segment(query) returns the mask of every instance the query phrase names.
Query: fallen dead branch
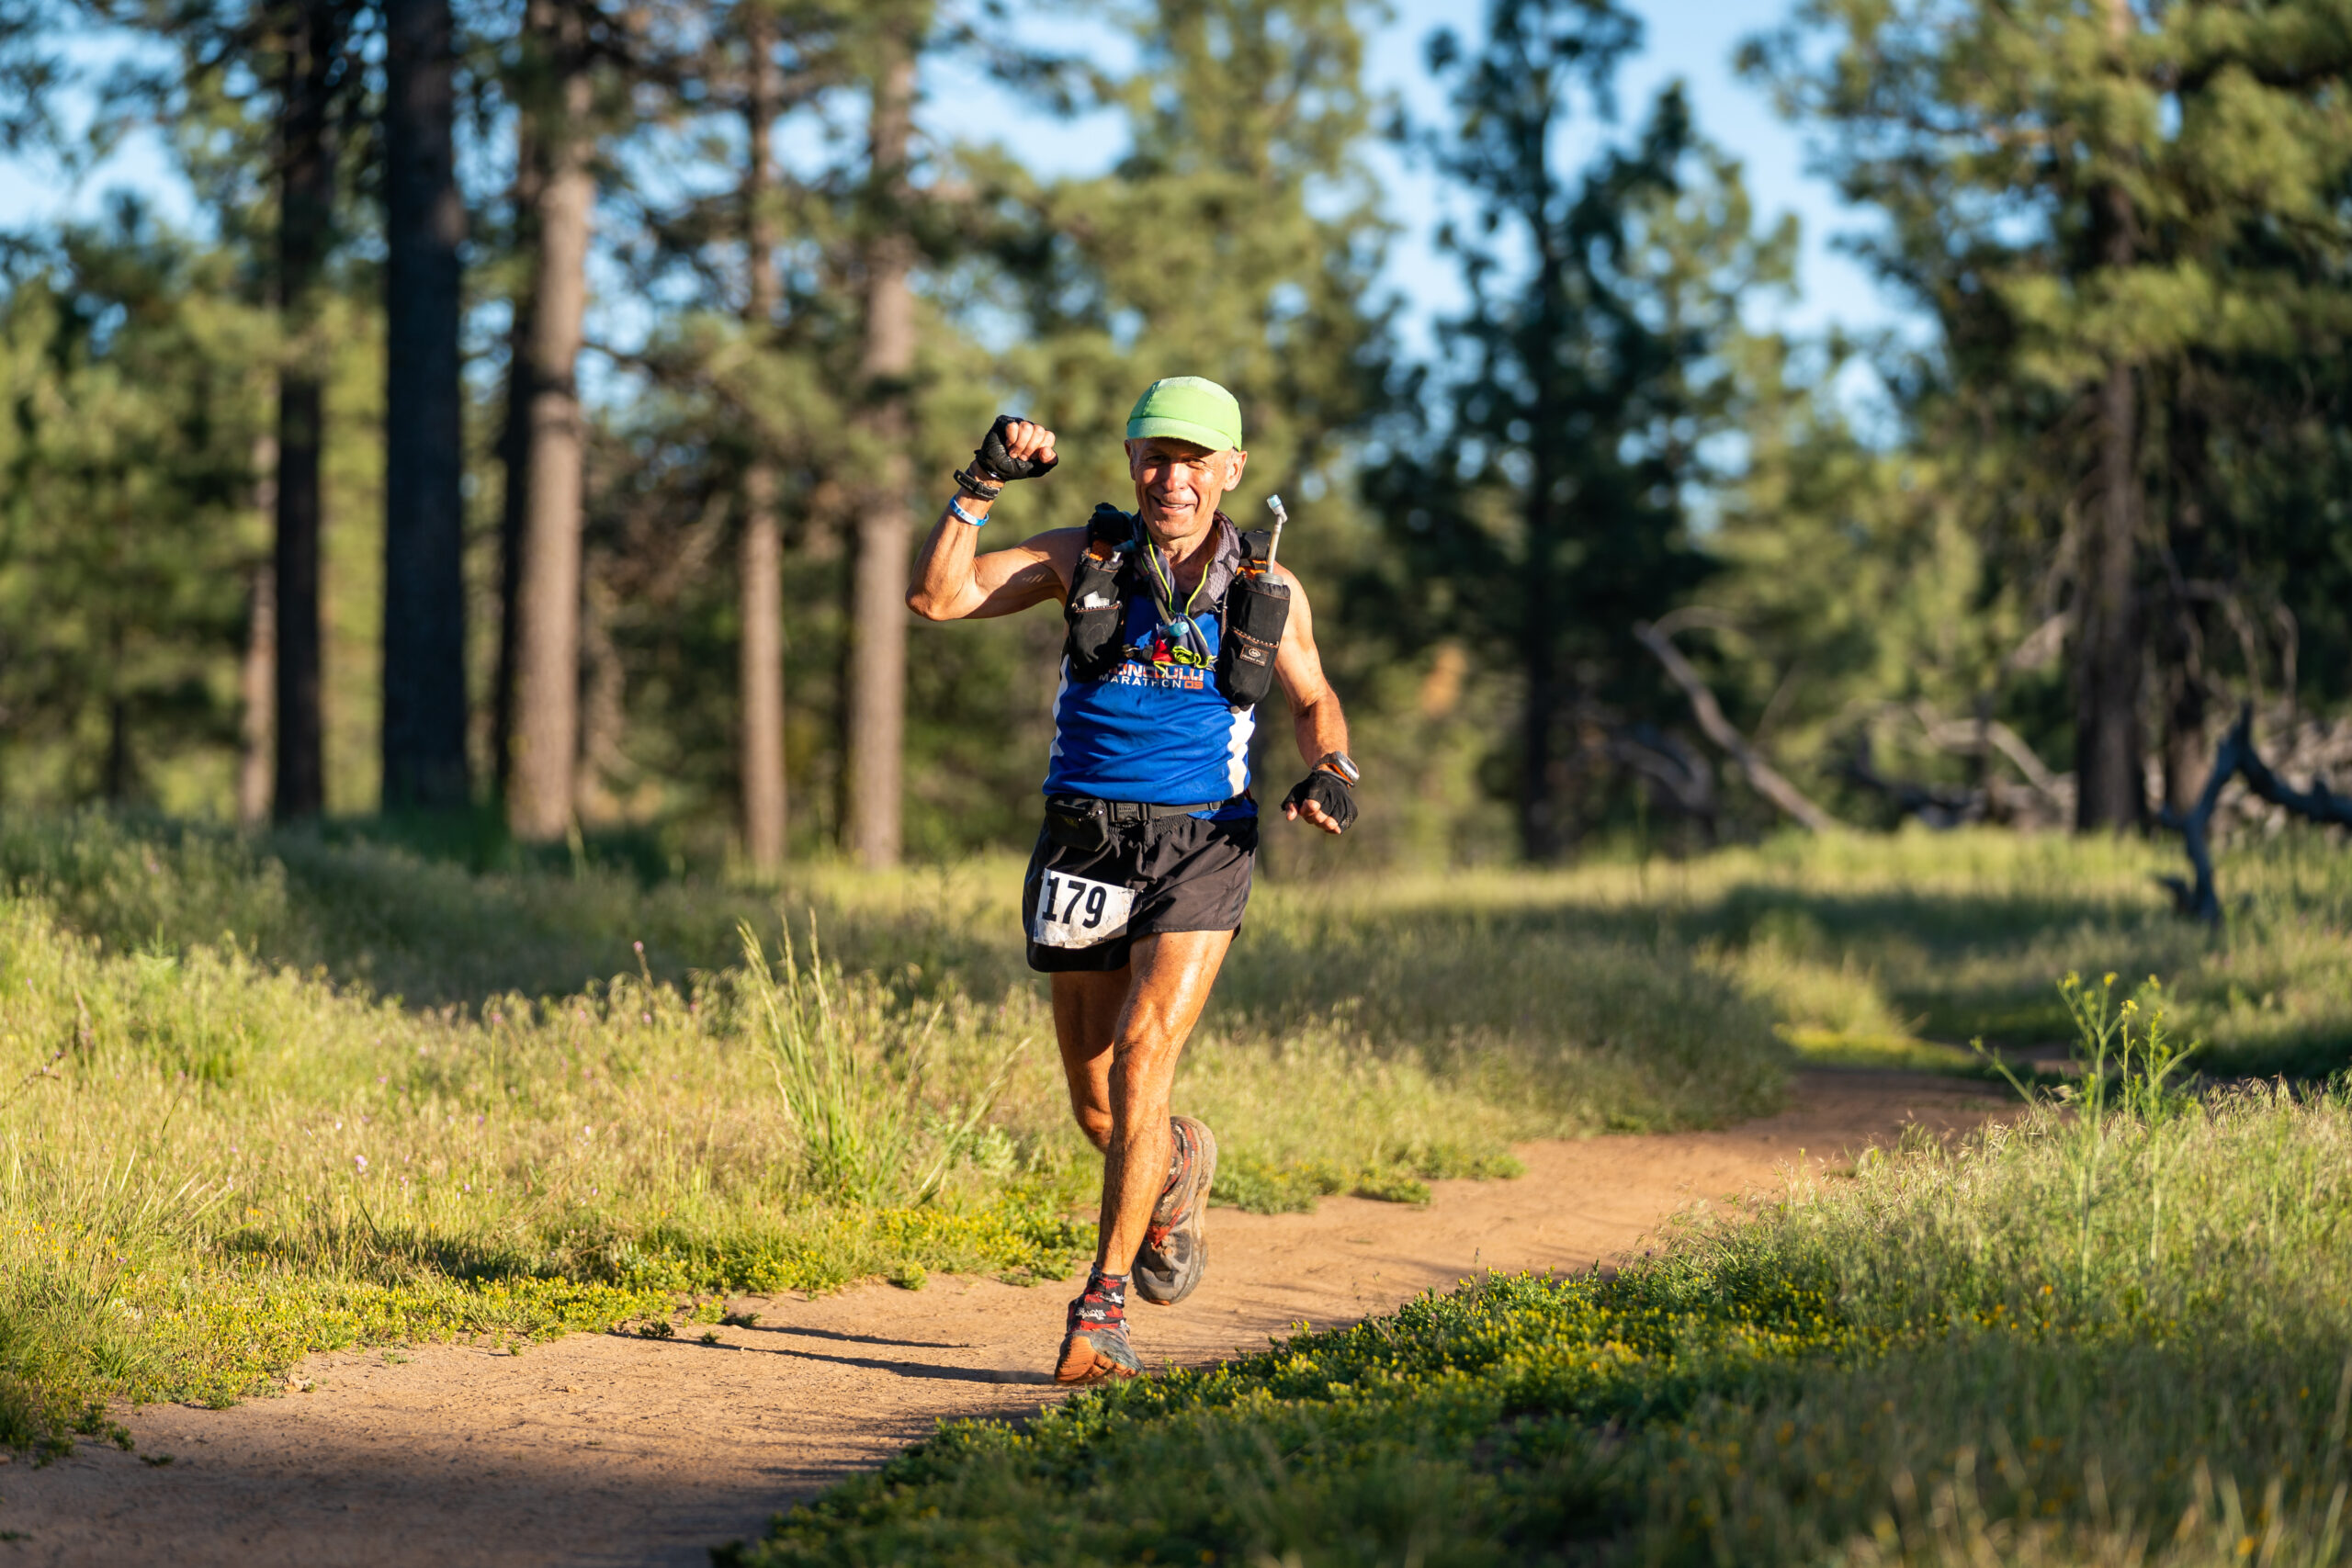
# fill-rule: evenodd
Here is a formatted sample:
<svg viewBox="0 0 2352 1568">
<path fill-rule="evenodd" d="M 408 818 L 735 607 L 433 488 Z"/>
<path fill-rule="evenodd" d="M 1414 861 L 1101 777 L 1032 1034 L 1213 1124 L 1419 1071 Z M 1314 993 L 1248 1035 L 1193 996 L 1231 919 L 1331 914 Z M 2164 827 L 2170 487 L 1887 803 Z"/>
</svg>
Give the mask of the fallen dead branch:
<svg viewBox="0 0 2352 1568">
<path fill-rule="evenodd" d="M 1739 766 L 1750 785 L 1782 812 L 1812 832 L 1828 832 L 1842 825 L 1814 803 L 1767 761 L 1724 715 L 1714 694 L 1666 632 L 1645 621 L 1634 624 L 1634 636 L 1651 651 L 1689 700 L 1702 730 Z"/>
<path fill-rule="evenodd" d="M 2218 747 L 2211 773 L 2191 809 L 2186 815 L 2167 807 L 2159 815 L 2163 826 L 2180 832 L 2195 874 L 2193 884 L 2173 876 L 2159 879 L 2172 891 L 2180 912 L 2209 923 L 2217 923 L 2222 916 L 2211 849 L 2211 826 L 2224 788 L 2234 778 L 2243 778 L 2253 795 L 2290 815 L 2323 825 L 2352 828 L 2352 797 L 2334 794 L 2324 776 L 2315 773 L 2310 791 L 2301 791 L 2286 784 L 2262 758 L 2252 738 L 2253 710 L 2249 704 Z"/>
</svg>

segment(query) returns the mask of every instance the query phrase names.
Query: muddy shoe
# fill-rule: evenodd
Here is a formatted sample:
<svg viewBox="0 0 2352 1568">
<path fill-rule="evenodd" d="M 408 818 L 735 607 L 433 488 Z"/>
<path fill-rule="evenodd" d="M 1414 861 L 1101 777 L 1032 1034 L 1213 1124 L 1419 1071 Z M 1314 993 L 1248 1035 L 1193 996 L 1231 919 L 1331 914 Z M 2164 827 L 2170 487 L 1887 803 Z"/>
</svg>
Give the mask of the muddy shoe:
<svg viewBox="0 0 2352 1568">
<path fill-rule="evenodd" d="M 1098 1273 L 1091 1277 L 1086 1292 L 1070 1304 L 1066 1333 L 1056 1370 L 1056 1382 L 1068 1386 L 1136 1376 L 1143 1371 L 1129 1341 L 1124 1316 L 1124 1291 L 1102 1289 L 1103 1278 Z"/>
<path fill-rule="evenodd" d="M 1215 1135 L 1205 1124 L 1191 1117 L 1171 1117 L 1174 1149 L 1168 1181 L 1155 1209 L 1146 1239 L 1134 1263 L 1131 1277 L 1138 1297 L 1154 1304 L 1173 1305 L 1193 1292 L 1205 1271 L 1204 1216 L 1218 1156 Z"/>
</svg>

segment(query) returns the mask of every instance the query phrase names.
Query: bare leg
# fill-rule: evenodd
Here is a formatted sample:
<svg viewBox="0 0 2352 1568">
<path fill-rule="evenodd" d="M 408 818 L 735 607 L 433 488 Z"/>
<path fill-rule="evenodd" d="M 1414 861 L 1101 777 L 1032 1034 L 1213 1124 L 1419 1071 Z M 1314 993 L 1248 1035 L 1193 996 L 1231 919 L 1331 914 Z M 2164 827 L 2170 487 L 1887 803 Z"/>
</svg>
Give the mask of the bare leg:
<svg viewBox="0 0 2352 1568">
<path fill-rule="evenodd" d="M 1113 1125 L 1109 1083 L 1119 1021 L 1125 1006 L 1135 968 L 1131 965 L 1112 972 L 1057 973 L 1050 977 L 1056 1030 L 1073 1113 L 1082 1133 L 1098 1150 L 1107 1153 L 1112 1142 Z"/>
<path fill-rule="evenodd" d="M 1136 940 L 1125 973 L 1054 976 L 1056 1026 L 1078 1122 L 1106 1156 L 1096 1267 L 1114 1275 L 1126 1273 L 1143 1242 L 1172 1156 L 1169 1121 L 1173 1077 L 1184 1043 L 1204 1006 L 1233 935 L 1230 931 L 1168 932 Z"/>
</svg>

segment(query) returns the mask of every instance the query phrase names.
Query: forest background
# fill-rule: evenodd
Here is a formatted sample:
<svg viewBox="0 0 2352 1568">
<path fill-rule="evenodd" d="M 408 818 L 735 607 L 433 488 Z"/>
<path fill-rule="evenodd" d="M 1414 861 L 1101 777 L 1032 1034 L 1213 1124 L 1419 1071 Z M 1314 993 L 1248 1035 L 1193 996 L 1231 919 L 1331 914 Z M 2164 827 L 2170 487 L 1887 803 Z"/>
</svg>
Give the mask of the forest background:
<svg viewBox="0 0 2352 1568">
<path fill-rule="evenodd" d="M 1643 20 L 1606 0 L 1502 0 L 1428 39 L 1410 113 L 1366 85 L 1365 39 L 1385 15 L 1346 0 L 1107 0 L 1019 12 L 983 3 L 10 0 L 0 7 L 0 130 L 9 152 L 89 169 L 127 134 L 159 135 L 202 217 L 175 227 L 136 195 L 6 237 L 0 282 L 0 803 L 20 811 L 93 800 L 222 820 L 432 814 L 494 828 L 471 843 L 547 844 L 659 866 L 945 858 L 1031 835 L 1060 627 L 1052 616 L 933 628 L 903 610 L 904 562 L 997 410 L 1051 423 L 1069 460 L 1001 506 L 991 544 L 1125 495 L 1118 429 L 1136 389 L 1159 374 L 1208 374 L 1239 394 L 1254 457 L 1238 518 L 1279 490 L 1372 788 L 1351 864 L 1554 859 L 1589 847 L 1696 848 L 1797 816 L 2132 828 L 2190 801 L 2241 703 L 2279 734 L 2340 706 L 2352 676 L 2345 333 L 2352 319 L 2352 6 L 2331 0 L 1800 0 L 1781 26 L 1724 42 L 1861 218 L 1847 250 L 1899 304 L 1901 325 L 1871 336 L 1772 325 L 1800 254 L 1794 220 L 1761 213 L 1682 85 L 1621 96 Z M 1035 109 L 1125 128 L 1108 174 L 1060 174 L 920 96 L 947 58 Z M 1431 332 L 1384 280 L 1387 250 L 1420 225 L 1459 283 Z M 1378 173 L 1402 155 L 1441 184 L 1444 212 L 1398 211 Z M 1279 790 L 1292 764 L 1266 725 L 1261 778 Z"/>
</svg>

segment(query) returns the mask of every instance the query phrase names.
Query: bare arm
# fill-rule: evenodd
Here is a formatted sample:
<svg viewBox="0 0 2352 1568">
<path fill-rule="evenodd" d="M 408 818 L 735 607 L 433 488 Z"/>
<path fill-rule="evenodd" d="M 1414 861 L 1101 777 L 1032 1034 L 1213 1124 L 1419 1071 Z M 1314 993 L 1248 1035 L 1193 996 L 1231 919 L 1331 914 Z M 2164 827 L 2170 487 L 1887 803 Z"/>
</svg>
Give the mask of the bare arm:
<svg viewBox="0 0 2352 1568">
<path fill-rule="evenodd" d="M 977 553 L 977 529 L 944 510 L 918 556 L 907 597 L 908 605 L 916 614 L 934 622 L 1001 616 L 1063 597 L 1085 534 L 1083 529 L 1050 530 L 1006 549 Z M 961 503 L 969 511 L 985 504 L 966 498 Z"/>
<path fill-rule="evenodd" d="M 1311 769 L 1327 753 L 1349 751 L 1347 725 L 1339 699 L 1326 679 L 1314 637 L 1312 611 L 1302 586 L 1288 570 L 1277 564 L 1272 573 L 1291 588 L 1290 610 L 1274 667 L 1291 705 L 1295 740 L 1302 759 Z M 1343 829 L 1310 800 L 1302 808 L 1285 807 L 1285 816 L 1295 819 L 1303 814 L 1308 822 L 1336 835 Z"/>
</svg>

